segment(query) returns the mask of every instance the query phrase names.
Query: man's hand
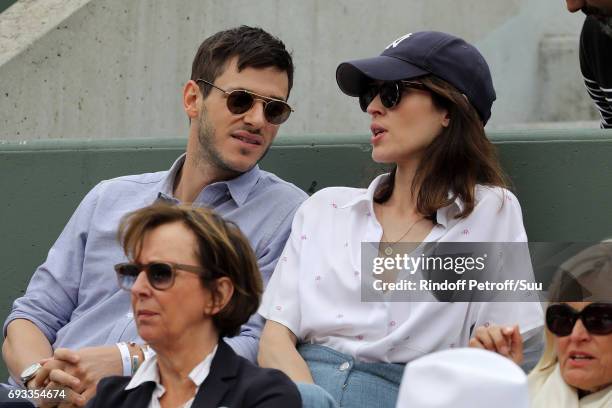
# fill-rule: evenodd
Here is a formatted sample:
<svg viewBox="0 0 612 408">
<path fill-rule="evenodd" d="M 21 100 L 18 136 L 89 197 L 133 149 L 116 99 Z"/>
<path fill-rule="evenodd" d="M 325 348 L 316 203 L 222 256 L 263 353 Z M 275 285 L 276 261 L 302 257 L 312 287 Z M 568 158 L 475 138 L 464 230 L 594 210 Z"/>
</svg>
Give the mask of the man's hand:
<svg viewBox="0 0 612 408">
<path fill-rule="evenodd" d="M 27 383 L 27 389 L 63 390 L 64 396 L 61 402 L 41 399 L 37 400 L 37 406 L 44 408 L 59 407 L 80 407 L 85 405 L 86 401 L 80 394 L 71 388 L 78 389 L 81 381 L 74 377 L 66 378 L 62 381 L 56 382 L 51 379 L 56 378 L 61 378 L 67 375 L 65 371 L 72 363 L 77 363 L 76 359 L 71 362 L 62 361 L 51 358 L 47 358 L 40 362 L 43 365 L 34 378 Z"/>
<path fill-rule="evenodd" d="M 59 384 L 76 384 L 75 379 L 79 383 L 74 387 L 69 387 L 83 396 L 86 402 L 95 395 L 96 388 L 98 383 L 102 378 L 114 375 L 122 375 L 123 369 L 121 355 L 118 348 L 114 345 L 108 346 L 88 347 L 73 351 L 68 349 L 62 348 L 55 350 L 53 359 L 69 363 L 64 373 L 59 373 L 55 376 L 50 376 L 51 380 Z"/>
<path fill-rule="evenodd" d="M 34 379 L 28 385 L 35 388 L 60 389 L 66 389 L 66 400 L 59 406 L 84 406 L 88 400 L 94 396 L 99 379 L 113 375 L 121 375 L 123 371 L 121 355 L 115 344 L 110 346 L 89 347 L 76 350 L 61 348 L 55 350 L 53 358 L 45 363 Z"/>
<path fill-rule="evenodd" d="M 487 327 L 481 326 L 476 328 L 474 336 L 469 342 L 469 346 L 483 349 L 495 352 L 509 358 L 519 366 L 523 360 L 523 342 L 518 325 L 510 327 L 504 327 L 492 325 Z"/>
</svg>

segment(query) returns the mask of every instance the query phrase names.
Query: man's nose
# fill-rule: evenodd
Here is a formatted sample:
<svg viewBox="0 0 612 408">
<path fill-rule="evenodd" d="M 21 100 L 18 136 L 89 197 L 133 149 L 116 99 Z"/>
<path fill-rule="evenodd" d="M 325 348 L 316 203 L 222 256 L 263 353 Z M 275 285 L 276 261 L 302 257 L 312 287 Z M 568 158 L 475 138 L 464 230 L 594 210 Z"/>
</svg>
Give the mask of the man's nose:
<svg viewBox="0 0 612 408">
<path fill-rule="evenodd" d="M 253 105 L 244 115 L 244 119 L 245 123 L 257 129 L 261 128 L 267 124 L 267 121 L 265 117 L 265 101 L 255 99 Z"/>
</svg>

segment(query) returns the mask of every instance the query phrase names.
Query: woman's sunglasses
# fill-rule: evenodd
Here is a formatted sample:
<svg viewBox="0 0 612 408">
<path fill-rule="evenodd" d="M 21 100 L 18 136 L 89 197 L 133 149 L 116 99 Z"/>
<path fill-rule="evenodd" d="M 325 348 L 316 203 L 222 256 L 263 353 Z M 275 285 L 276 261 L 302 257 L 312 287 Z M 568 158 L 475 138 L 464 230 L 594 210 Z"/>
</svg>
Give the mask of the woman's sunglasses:
<svg viewBox="0 0 612 408">
<path fill-rule="evenodd" d="M 407 89 L 414 89 L 430 91 L 426 86 L 419 82 L 411 81 L 387 81 L 379 84 L 372 84 L 366 87 L 359 96 L 359 103 L 363 112 L 367 112 L 367 108 L 377 95 L 380 95 L 381 102 L 385 108 L 392 109 L 400 103 L 403 92 Z"/>
<path fill-rule="evenodd" d="M 546 323 L 548 330 L 557 336 L 564 337 L 571 334 L 578 319 L 580 319 L 588 332 L 597 335 L 607 335 L 612 333 L 612 304 L 608 303 L 591 303 L 579 312 L 566 304 L 555 304 L 548 307 L 546 313 Z"/>
<path fill-rule="evenodd" d="M 120 263 L 114 266 L 118 279 L 119 285 L 122 289 L 131 290 L 140 272 L 144 271 L 151 286 L 158 290 L 167 290 L 173 286 L 177 270 L 181 270 L 192 273 L 199 274 L 204 274 L 205 272 L 203 268 L 196 266 L 166 262 L 153 262 L 148 264 L 128 263 Z"/>
<path fill-rule="evenodd" d="M 279 125 L 287 120 L 293 110 L 285 101 L 264 96 L 245 90 L 237 90 L 227 91 L 204 79 L 196 79 L 196 82 L 202 82 L 219 90 L 225 94 L 227 98 L 227 107 L 230 112 L 234 114 L 242 114 L 250 110 L 254 104 L 256 99 L 264 102 L 264 116 L 268 122 L 275 125 Z"/>
</svg>

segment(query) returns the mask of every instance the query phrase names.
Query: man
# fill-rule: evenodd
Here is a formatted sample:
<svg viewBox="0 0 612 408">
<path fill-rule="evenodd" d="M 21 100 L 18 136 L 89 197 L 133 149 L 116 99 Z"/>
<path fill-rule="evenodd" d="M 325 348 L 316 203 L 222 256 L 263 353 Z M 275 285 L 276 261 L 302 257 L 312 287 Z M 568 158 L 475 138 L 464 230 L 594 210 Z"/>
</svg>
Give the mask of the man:
<svg viewBox="0 0 612 408">
<path fill-rule="evenodd" d="M 202 43 L 193 61 L 191 78 L 183 88 L 183 105 L 190 123 L 186 153 L 175 162 L 169 171 L 122 177 L 101 182 L 88 193 L 49 252 L 47 260 L 36 271 L 24 296 L 16 300 L 4 326 L 3 356 L 13 378 L 22 385 L 33 389 L 68 387 L 67 402 L 81 406 L 94 394 L 97 381 L 106 375 L 129 375 L 146 357 L 146 347 L 133 343 L 139 341 L 131 311 L 129 294 L 119 289 L 112 265 L 125 260 L 116 238 L 119 221 L 125 214 L 160 200 L 211 207 L 227 219 L 235 221 L 252 243 L 265 283 L 269 279 L 289 233 L 294 211 L 307 195 L 296 187 L 258 168 L 257 163 L 266 153 L 282 124 L 292 111 L 286 102 L 292 86 L 293 62 L 283 43 L 261 29 L 243 26 L 215 34 Z M 262 318 L 254 314 L 238 336 L 226 340 L 238 354 L 255 361 L 262 322 Z"/>
<path fill-rule="evenodd" d="M 568 11 L 573 12 L 581 10 L 587 15 L 582 31 L 580 41 L 580 61 L 581 69 L 587 90 L 601 114 L 601 128 L 612 128 L 612 0 L 566 0 Z"/>
</svg>

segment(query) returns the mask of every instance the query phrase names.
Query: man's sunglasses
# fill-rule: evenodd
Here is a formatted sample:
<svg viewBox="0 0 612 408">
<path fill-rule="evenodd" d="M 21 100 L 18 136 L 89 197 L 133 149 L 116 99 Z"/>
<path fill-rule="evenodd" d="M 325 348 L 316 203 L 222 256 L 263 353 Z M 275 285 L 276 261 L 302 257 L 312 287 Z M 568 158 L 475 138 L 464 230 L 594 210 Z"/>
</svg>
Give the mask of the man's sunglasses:
<svg viewBox="0 0 612 408">
<path fill-rule="evenodd" d="M 196 82 L 202 82 L 212 87 L 217 89 L 225 94 L 227 99 L 227 107 L 230 112 L 234 114 L 242 114 L 250 110 L 254 104 L 256 99 L 264 102 L 264 116 L 268 122 L 275 125 L 279 125 L 287 120 L 293 110 L 285 101 L 260 95 L 246 90 L 237 90 L 227 91 L 204 79 L 196 79 Z"/>
<path fill-rule="evenodd" d="M 384 107 L 388 109 L 392 109 L 400 103 L 403 92 L 407 89 L 414 89 L 430 91 L 426 86 L 419 82 L 413 81 L 388 81 L 378 84 L 372 84 L 366 87 L 359 96 L 359 103 L 363 112 L 367 112 L 367 108 L 377 95 L 380 95 L 381 102 Z"/>
<path fill-rule="evenodd" d="M 555 304 L 548 307 L 546 313 L 546 323 L 548 330 L 557 336 L 564 337 L 571 334 L 578 319 L 580 319 L 588 332 L 597 335 L 607 335 L 612 333 L 612 304 L 608 303 L 591 303 L 579 312 L 566 304 Z"/>
<path fill-rule="evenodd" d="M 148 264 L 128 263 L 120 263 L 114 266 L 118 279 L 119 285 L 122 289 L 131 290 L 140 272 L 144 271 L 151 286 L 158 290 L 167 290 L 173 286 L 177 270 L 198 274 L 204 274 L 205 272 L 203 268 L 196 266 L 166 262 L 153 262 Z"/>
</svg>

